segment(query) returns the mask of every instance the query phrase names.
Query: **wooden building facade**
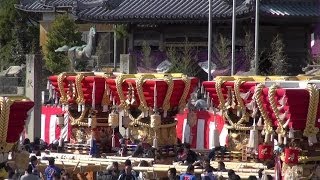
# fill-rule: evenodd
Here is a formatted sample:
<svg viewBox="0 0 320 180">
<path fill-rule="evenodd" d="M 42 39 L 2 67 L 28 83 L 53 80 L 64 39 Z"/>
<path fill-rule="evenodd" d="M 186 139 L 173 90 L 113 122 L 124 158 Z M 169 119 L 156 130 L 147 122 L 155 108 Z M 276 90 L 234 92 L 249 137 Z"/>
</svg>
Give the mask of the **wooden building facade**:
<svg viewBox="0 0 320 180">
<path fill-rule="evenodd" d="M 42 26 L 47 23 L 46 28 L 42 27 L 42 43 L 45 43 L 45 32 L 48 28 L 49 22 L 45 20 L 46 14 L 50 13 L 69 12 L 74 16 L 79 24 L 87 24 L 82 26 L 87 26 L 93 24 L 99 24 L 98 32 L 113 33 L 112 24 L 125 25 L 128 35 L 124 40 L 118 40 L 118 54 L 141 50 L 141 48 L 144 42 L 151 46 L 152 52 L 165 54 L 166 48 L 174 46 L 178 47 L 183 45 L 186 41 L 191 46 L 201 52 L 197 60 L 201 61 L 205 61 L 207 57 L 207 38 L 208 30 L 207 26 L 208 12 L 208 0 L 160 0 L 156 1 L 144 0 L 105 0 L 92 2 L 85 0 L 50 0 L 42 1 L 38 0 L 30 3 L 22 1 L 16 8 L 32 13 L 43 13 L 43 18 L 41 22 Z M 301 72 L 301 68 L 305 66 L 310 49 L 311 35 L 319 21 L 320 15 L 320 2 L 317 0 L 261 0 L 260 7 L 260 25 L 259 50 L 262 52 L 268 52 L 270 48 L 270 44 L 273 38 L 278 34 L 282 37 L 285 47 L 285 52 L 291 65 L 290 73 L 296 74 Z M 237 18 L 237 29 L 236 44 L 240 52 L 247 44 L 244 43 L 245 32 L 250 32 L 254 36 L 255 0 L 237 0 L 236 12 Z M 213 42 L 219 40 L 219 35 L 222 34 L 231 42 L 231 30 L 232 0 L 213 0 L 212 17 L 213 15 Z M 166 55 L 161 55 L 160 61 L 167 59 Z M 236 67 L 236 70 L 244 70 L 242 66 Z M 217 56 L 213 55 L 213 60 L 215 63 Z M 108 41 L 114 41 L 111 37 Z"/>
</svg>

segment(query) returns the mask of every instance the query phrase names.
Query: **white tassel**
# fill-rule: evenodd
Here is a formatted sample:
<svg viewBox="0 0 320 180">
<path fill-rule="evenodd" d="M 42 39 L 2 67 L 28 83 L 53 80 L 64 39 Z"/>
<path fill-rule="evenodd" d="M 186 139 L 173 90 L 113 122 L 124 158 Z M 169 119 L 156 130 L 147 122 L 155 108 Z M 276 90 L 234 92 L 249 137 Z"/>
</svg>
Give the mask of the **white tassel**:
<svg viewBox="0 0 320 180">
<path fill-rule="evenodd" d="M 258 127 L 262 126 L 262 117 L 260 116 L 258 121 L 257 126 L 260 126 Z"/>
<path fill-rule="evenodd" d="M 157 144 L 157 139 L 158 138 L 154 137 L 153 142 L 153 148 L 157 148 L 158 142 Z"/>
<path fill-rule="evenodd" d="M 216 129 L 216 124 L 214 121 L 213 130 L 213 139 L 212 137 L 213 142 L 212 143 L 213 147 L 219 147 L 220 146 L 219 137 L 219 133 L 217 127 Z"/>
<path fill-rule="evenodd" d="M 255 149 L 259 148 L 258 147 L 258 130 L 256 130 L 256 126 L 255 121 L 254 119 L 253 128 L 254 129 L 250 130 L 250 135 L 249 140 L 248 147 Z"/>
<path fill-rule="evenodd" d="M 78 112 L 81 112 L 82 110 L 82 109 L 81 106 L 82 108 L 81 104 L 78 104 Z"/>
<path fill-rule="evenodd" d="M 44 104 L 45 102 L 45 91 L 42 91 L 41 94 L 41 103 Z"/>
<path fill-rule="evenodd" d="M 65 111 L 68 111 L 69 109 L 69 105 L 67 105 L 69 104 L 65 105 Z"/>
<path fill-rule="evenodd" d="M 282 144 L 283 143 L 282 138 L 282 137 L 279 133 L 278 136 L 278 144 Z"/>
<path fill-rule="evenodd" d="M 61 147 L 62 147 L 64 139 L 62 138 L 64 137 L 60 137 L 58 146 Z"/>
<path fill-rule="evenodd" d="M 263 129 L 261 132 L 262 137 L 263 136 L 265 135 L 265 131 Z"/>
<path fill-rule="evenodd" d="M 263 131 L 265 135 L 265 137 L 264 142 L 267 143 L 271 140 L 268 138 L 270 138 L 268 133 L 267 135 L 264 131 L 263 129 Z"/>
<path fill-rule="evenodd" d="M 237 107 L 237 116 L 239 117 L 243 116 L 242 115 L 240 107 Z"/>
<path fill-rule="evenodd" d="M 50 82 L 48 80 L 47 83 L 46 89 L 49 90 L 50 88 Z"/>
<path fill-rule="evenodd" d="M 92 118 L 90 116 L 88 119 L 88 127 L 91 127 L 92 125 Z"/>
<path fill-rule="evenodd" d="M 287 143 L 287 137 L 285 135 L 284 140 L 283 142 L 285 146 Z"/>
<path fill-rule="evenodd" d="M 289 129 L 288 137 L 291 139 L 295 138 L 294 137 L 294 129 L 292 128 Z"/>
<path fill-rule="evenodd" d="M 85 111 L 85 104 L 82 104 L 81 109 L 83 111 Z"/>
<path fill-rule="evenodd" d="M 272 133 L 270 137 L 270 141 L 273 142 L 274 142 L 274 134 Z"/>
</svg>

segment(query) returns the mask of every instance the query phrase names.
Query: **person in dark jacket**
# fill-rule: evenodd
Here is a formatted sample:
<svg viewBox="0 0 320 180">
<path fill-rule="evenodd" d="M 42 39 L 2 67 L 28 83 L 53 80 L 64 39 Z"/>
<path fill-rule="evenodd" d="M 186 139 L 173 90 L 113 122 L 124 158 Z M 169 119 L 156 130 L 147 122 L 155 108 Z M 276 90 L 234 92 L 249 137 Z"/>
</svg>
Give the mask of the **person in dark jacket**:
<svg viewBox="0 0 320 180">
<path fill-rule="evenodd" d="M 137 178 L 136 174 L 132 173 L 134 172 L 132 169 L 132 165 L 130 160 L 126 160 L 124 164 L 125 164 L 125 168 L 123 173 L 119 176 L 118 180 L 136 180 Z"/>
<path fill-rule="evenodd" d="M 179 174 L 178 176 L 177 173 L 176 168 L 170 168 L 168 171 L 168 176 L 169 180 L 179 180 L 180 178 Z"/>
<path fill-rule="evenodd" d="M 198 156 L 195 152 L 190 149 L 190 144 L 185 144 L 184 146 L 185 162 L 187 164 L 192 164 L 196 162 L 197 160 L 198 162 Z"/>
</svg>

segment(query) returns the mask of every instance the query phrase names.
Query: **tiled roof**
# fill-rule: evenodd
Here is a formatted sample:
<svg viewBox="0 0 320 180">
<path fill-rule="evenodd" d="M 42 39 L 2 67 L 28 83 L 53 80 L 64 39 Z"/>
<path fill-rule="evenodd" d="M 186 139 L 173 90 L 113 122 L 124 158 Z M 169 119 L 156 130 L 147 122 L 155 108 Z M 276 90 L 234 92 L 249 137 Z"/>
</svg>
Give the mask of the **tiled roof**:
<svg viewBox="0 0 320 180">
<path fill-rule="evenodd" d="M 78 19 L 90 21 L 117 22 L 131 22 L 138 21 L 142 22 L 149 21 L 153 22 L 154 21 L 206 21 L 208 14 L 208 0 L 94 0 L 38 0 L 31 3 L 22 3 L 16 7 L 24 11 L 41 12 L 52 11 L 68 7 L 73 10 Z M 260 7 L 260 13 L 269 16 L 290 16 L 295 17 L 299 16 L 312 17 L 320 17 L 320 0 L 261 0 Z M 232 0 L 212 0 L 212 14 L 215 19 L 226 19 L 231 17 L 232 13 Z M 247 17 L 253 14 L 254 8 L 250 6 L 254 0 L 238 0 L 236 11 L 238 16 Z M 97 4 L 95 6 L 89 5 L 95 3 Z M 25 2 L 30 0 L 21 0 Z M 97 2 L 101 3 L 99 6 Z"/>
<path fill-rule="evenodd" d="M 76 15 L 82 19 L 113 21 L 131 21 L 143 19 L 148 20 L 179 20 L 190 20 L 194 19 L 196 20 L 200 19 L 206 20 L 208 15 L 208 0 L 142 0 L 123 0 L 116 9 L 107 10 L 102 7 L 96 7 L 91 9 L 87 9 L 80 12 Z M 232 13 L 232 7 L 223 0 L 212 0 L 212 13 L 213 17 L 217 17 L 221 18 L 230 17 Z M 244 1 L 237 6 L 236 13 L 239 15 L 249 12 L 249 10 Z"/>
<path fill-rule="evenodd" d="M 261 12 L 267 15 L 276 16 L 291 16 L 295 17 L 299 16 L 310 17 L 320 17 L 320 1 L 318 0 L 305 0 L 301 1 L 297 0 L 286 1 L 282 0 L 283 1 L 277 0 L 279 1 L 265 1 L 265 2 L 261 4 L 260 9 Z"/>
</svg>

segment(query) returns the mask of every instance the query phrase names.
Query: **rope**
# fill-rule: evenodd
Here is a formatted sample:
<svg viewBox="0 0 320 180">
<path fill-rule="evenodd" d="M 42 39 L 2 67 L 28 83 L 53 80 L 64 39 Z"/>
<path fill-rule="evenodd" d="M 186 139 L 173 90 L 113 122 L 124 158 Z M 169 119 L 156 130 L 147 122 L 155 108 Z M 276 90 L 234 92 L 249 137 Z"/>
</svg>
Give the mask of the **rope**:
<svg viewBox="0 0 320 180">
<path fill-rule="evenodd" d="M 68 114 L 71 121 L 71 125 L 87 126 L 88 124 L 89 123 L 81 122 L 84 118 L 86 114 L 88 111 L 88 110 L 86 107 L 85 110 L 82 111 L 80 116 L 78 118 L 74 118 L 71 114 L 69 110 L 68 113 Z"/>
<path fill-rule="evenodd" d="M 145 112 L 149 110 L 149 108 L 146 101 L 143 91 L 143 85 L 146 79 L 152 79 L 156 77 L 153 75 L 145 74 L 147 75 L 141 75 L 136 81 L 136 85 L 138 96 L 139 96 L 140 104 L 138 108 L 143 112 Z"/>
<path fill-rule="evenodd" d="M 67 75 L 67 73 L 66 72 L 62 72 L 64 73 L 60 73 L 58 76 L 57 81 L 58 82 L 58 86 L 60 93 L 61 97 L 60 98 L 60 102 L 63 104 L 67 104 L 68 102 L 67 95 L 64 89 L 64 85 L 63 82 Z"/>
<path fill-rule="evenodd" d="M 250 130 L 253 128 L 251 127 L 245 127 L 240 124 L 236 123 L 236 124 L 232 122 L 231 118 L 230 117 L 227 112 L 226 110 L 223 114 L 224 114 L 224 116 L 228 121 L 231 127 L 236 130 Z"/>
<path fill-rule="evenodd" d="M 256 102 L 263 118 L 265 123 L 264 128 L 265 133 L 268 134 L 272 133 L 273 129 L 272 126 L 272 122 L 269 117 L 266 111 L 263 106 L 263 103 L 261 99 L 262 89 L 263 91 L 264 85 L 262 84 L 258 84 L 256 87 L 254 95 L 253 94 L 254 99 Z"/>
<path fill-rule="evenodd" d="M 191 79 L 189 78 L 185 75 L 182 78 L 183 82 L 184 80 L 185 85 L 183 93 L 179 102 L 179 109 L 182 110 L 185 108 L 186 104 L 186 100 L 190 90 L 191 86 Z"/>
<path fill-rule="evenodd" d="M 225 108 L 224 105 L 225 107 L 225 100 L 223 96 L 222 89 L 221 87 L 224 82 L 223 83 L 223 79 L 219 78 L 217 78 L 216 81 L 215 87 L 217 92 L 218 100 L 219 98 L 219 103 L 218 108 L 222 110 L 226 109 Z"/>
<path fill-rule="evenodd" d="M 168 86 L 167 93 L 166 91 L 166 96 L 163 103 L 163 109 L 164 111 L 168 111 L 170 108 L 170 101 L 174 87 L 174 85 L 173 81 L 172 76 L 165 76 L 164 79 Z"/>
<path fill-rule="evenodd" d="M 240 111 L 245 110 L 245 113 L 242 113 L 242 117 L 240 119 L 236 124 L 241 124 L 245 121 L 248 121 L 249 120 L 249 116 L 250 116 L 248 112 L 247 113 L 246 108 L 240 94 L 240 88 L 241 84 L 245 81 L 240 80 L 242 79 L 237 79 L 239 80 L 236 80 L 234 88 L 235 95 L 238 105 L 238 107 L 242 110 Z"/>
<path fill-rule="evenodd" d="M 277 85 L 273 84 L 269 89 L 268 96 L 269 102 L 272 110 L 275 115 L 276 118 L 278 122 L 278 126 L 276 130 L 276 132 L 282 136 L 283 137 L 285 136 L 286 132 L 283 121 L 280 117 L 280 112 L 277 107 L 277 103 L 275 97 L 276 92 L 277 88 Z"/>
<path fill-rule="evenodd" d="M 309 104 L 307 117 L 306 126 L 303 133 L 304 136 L 308 137 L 316 135 L 319 131 L 319 130 L 316 126 L 315 128 L 315 123 L 317 115 L 318 106 L 319 100 L 319 92 L 317 89 L 316 85 L 312 84 L 308 84 L 307 87 L 307 89 L 309 93 Z"/>
<path fill-rule="evenodd" d="M 77 96 L 76 102 L 80 105 L 86 104 L 85 103 L 85 101 L 82 88 L 82 84 L 81 83 L 84 78 L 84 75 L 80 73 L 76 75 L 75 82 L 76 86 Z"/>
<path fill-rule="evenodd" d="M 14 103 L 9 98 L 1 97 L 0 100 L 0 151 L 1 153 L 5 152 L 9 152 L 11 150 L 15 143 L 7 143 L 7 137 L 9 120 L 10 110 L 10 106 Z"/>
<path fill-rule="evenodd" d="M 122 75 L 124 74 L 117 76 L 116 81 L 116 86 L 118 94 L 120 99 L 120 103 L 118 107 L 121 108 L 125 109 L 125 110 L 129 109 L 129 105 L 126 103 L 124 94 L 122 88 L 122 84 L 126 78 L 131 78 L 135 76 L 131 75 Z"/>
</svg>

